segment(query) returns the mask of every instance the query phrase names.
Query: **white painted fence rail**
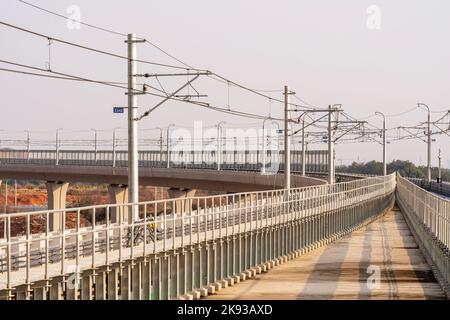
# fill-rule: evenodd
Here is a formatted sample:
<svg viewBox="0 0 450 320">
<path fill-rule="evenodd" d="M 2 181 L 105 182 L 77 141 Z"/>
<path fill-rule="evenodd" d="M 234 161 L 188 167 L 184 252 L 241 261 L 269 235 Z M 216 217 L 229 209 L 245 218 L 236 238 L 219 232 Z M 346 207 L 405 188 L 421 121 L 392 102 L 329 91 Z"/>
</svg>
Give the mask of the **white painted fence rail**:
<svg viewBox="0 0 450 320">
<path fill-rule="evenodd" d="M 7 299 L 167 299 L 207 293 L 250 275 L 265 268 L 278 259 L 285 259 L 302 250 L 315 247 L 337 238 L 372 220 L 394 204 L 395 174 L 384 177 L 374 177 L 335 184 L 279 190 L 143 202 L 138 204 L 94 206 L 60 210 L 8 214 L 0 219 L 0 262 L 0 297 Z M 53 215 L 60 215 L 62 223 L 58 232 L 49 232 L 49 222 Z M 133 206 L 139 208 L 139 221 L 129 221 L 127 217 Z"/>
<path fill-rule="evenodd" d="M 402 177 L 398 173 L 397 178 L 397 184 L 396 199 L 401 208 L 414 235 L 429 263 L 432 267 L 435 275 L 446 293 L 449 297 L 450 291 L 450 201 L 447 199 L 434 194 L 418 186 L 407 179 Z"/>
</svg>

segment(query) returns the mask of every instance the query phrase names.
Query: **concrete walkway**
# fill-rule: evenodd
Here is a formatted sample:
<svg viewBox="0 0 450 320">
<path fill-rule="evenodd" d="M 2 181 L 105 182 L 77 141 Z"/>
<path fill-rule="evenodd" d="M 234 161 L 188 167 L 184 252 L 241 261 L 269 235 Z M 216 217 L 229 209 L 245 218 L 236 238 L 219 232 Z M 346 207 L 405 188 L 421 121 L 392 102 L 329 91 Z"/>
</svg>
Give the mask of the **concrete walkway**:
<svg viewBox="0 0 450 320">
<path fill-rule="evenodd" d="M 224 289 L 215 295 L 211 295 L 206 299 L 366 299 L 445 299 L 444 294 L 432 273 L 414 239 L 399 209 L 395 207 L 391 211 L 371 224 L 336 242 L 326 247 L 321 248 L 276 267 L 269 272 L 258 275 L 253 279 L 245 281 L 228 288 Z"/>
</svg>

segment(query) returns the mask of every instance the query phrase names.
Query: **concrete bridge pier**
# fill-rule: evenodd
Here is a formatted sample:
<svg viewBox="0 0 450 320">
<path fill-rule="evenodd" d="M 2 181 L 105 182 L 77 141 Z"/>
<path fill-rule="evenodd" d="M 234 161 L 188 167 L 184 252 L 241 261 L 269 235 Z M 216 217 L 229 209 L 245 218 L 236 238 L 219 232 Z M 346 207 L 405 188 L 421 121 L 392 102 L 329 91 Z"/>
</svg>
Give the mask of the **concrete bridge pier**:
<svg viewBox="0 0 450 320">
<path fill-rule="evenodd" d="M 185 200 L 187 199 L 185 198 L 194 197 L 197 190 L 196 189 L 178 188 L 170 188 L 169 187 L 168 192 L 170 198 L 175 198 L 175 210 L 176 213 L 189 212 L 193 208 L 189 208 L 190 204 L 189 205 L 189 200 Z"/>
<path fill-rule="evenodd" d="M 49 219 L 49 231 L 58 231 L 62 229 L 63 218 L 62 220 L 63 211 L 66 207 L 66 196 L 69 184 L 68 182 L 56 181 L 47 181 L 46 184 L 48 200 L 48 210 L 63 210 L 59 212 L 51 213 Z"/>
<path fill-rule="evenodd" d="M 129 215 L 129 211 L 127 206 L 121 206 L 119 205 L 128 203 L 128 186 L 121 184 L 112 184 L 108 186 L 108 191 L 111 204 L 116 204 L 120 206 L 110 207 L 110 222 L 115 223 L 119 221 L 128 221 Z M 121 216 L 121 219 L 118 218 Z"/>
</svg>

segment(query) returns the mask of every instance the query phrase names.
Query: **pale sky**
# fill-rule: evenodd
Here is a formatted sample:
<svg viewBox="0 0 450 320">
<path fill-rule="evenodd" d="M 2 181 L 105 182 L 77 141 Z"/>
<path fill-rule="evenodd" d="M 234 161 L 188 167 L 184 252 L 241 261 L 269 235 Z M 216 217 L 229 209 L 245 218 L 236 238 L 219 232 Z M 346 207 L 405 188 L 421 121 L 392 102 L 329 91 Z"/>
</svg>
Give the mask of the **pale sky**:
<svg viewBox="0 0 450 320">
<path fill-rule="evenodd" d="M 134 33 L 155 43 L 180 59 L 196 67 L 211 70 L 252 88 L 278 90 L 288 85 L 303 99 L 314 105 L 325 106 L 340 102 L 347 113 L 357 118 L 365 118 L 377 111 L 394 114 L 413 108 L 419 102 L 427 103 L 433 111 L 450 110 L 450 41 L 450 2 L 446 0 L 415 1 L 409 0 L 352 0 L 270 1 L 254 0 L 238 1 L 184 0 L 148 1 L 28 0 L 35 4 L 67 16 L 68 6 L 75 5 L 81 9 L 81 21 L 125 33 Z M 126 97 L 122 90 L 99 85 L 17 75 L 0 71 L 1 98 L 0 138 L 18 137 L 23 130 L 54 132 L 58 128 L 64 128 L 62 135 L 89 134 L 90 127 L 111 131 L 115 126 L 126 127 L 126 115 L 112 114 L 112 106 L 126 106 Z M 55 37 L 126 56 L 126 46 L 121 37 L 83 26 L 79 29 L 68 29 L 65 20 L 34 9 L 15 0 L 1 0 L 0 17 L 2 21 Z M 52 70 L 105 81 L 126 81 L 126 61 L 53 43 L 50 64 Z M 139 123 L 140 128 L 166 127 L 170 122 L 182 126 L 193 126 L 194 120 L 202 120 L 204 126 L 212 126 L 224 119 L 230 126 L 261 125 L 262 121 L 235 117 L 176 102 L 168 102 Z M 1 59 L 45 68 L 48 61 L 48 41 L 0 25 Z M 208 100 L 220 106 L 265 115 L 269 112 L 269 101 L 231 88 L 229 103 L 227 87 L 205 78 L 194 85 L 200 93 L 209 95 Z M 426 144 L 420 141 L 409 140 L 405 142 L 392 142 L 388 148 L 388 159 L 407 159 L 419 164 L 426 163 Z M 367 161 L 374 159 L 381 161 L 381 146 L 373 143 L 337 145 L 337 159 Z M 400 125 L 413 125 L 426 120 L 426 111 L 418 109 L 404 115 L 388 118 L 388 128 Z M 178 64 L 147 44 L 137 44 L 138 58 L 172 64 Z M 438 135 L 433 145 L 433 165 L 437 165 L 437 147 L 443 148 L 443 162 L 449 166 L 450 152 L 448 136 Z M 378 6 L 381 14 L 380 29 L 367 28 L 368 8 L 372 5 Z M 140 114 L 159 100 L 146 96 L 139 99 Z M 139 64 L 139 73 L 174 72 L 147 65 Z M 272 116 L 282 116 L 282 105 L 272 104 Z M 175 88 L 176 82 L 164 80 L 163 85 L 168 90 Z M 373 117 L 367 120 L 381 127 L 381 118 Z M 443 113 L 432 113 L 432 120 L 441 117 Z M 282 99 L 281 93 L 275 92 L 269 94 Z M 16 68 L 0 63 L 0 68 Z M 309 148 L 324 148 L 324 144 Z M 87 130 L 74 134 L 74 130 Z"/>
</svg>

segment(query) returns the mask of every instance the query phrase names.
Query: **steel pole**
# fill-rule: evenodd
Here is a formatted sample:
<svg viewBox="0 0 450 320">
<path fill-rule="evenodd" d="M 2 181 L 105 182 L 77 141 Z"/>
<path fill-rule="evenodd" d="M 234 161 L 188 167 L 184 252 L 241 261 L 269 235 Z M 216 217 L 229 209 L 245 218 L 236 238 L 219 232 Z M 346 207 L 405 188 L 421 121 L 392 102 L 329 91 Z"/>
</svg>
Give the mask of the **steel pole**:
<svg viewBox="0 0 450 320">
<path fill-rule="evenodd" d="M 383 120 L 383 175 L 386 176 L 387 174 L 387 161 L 386 144 L 386 126 L 385 117 Z M 383 116 L 384 118 L 384 115 Z"/>
<path fill-rule="evenodd" d="M 380 112 L 375 112 L 375 115 L 381 115 L 383 118 L 382 140 L 383 146 L 383 175 L 386 176 L 387 174 L 387 168 L 386 149 L 386 122 L 384 113 Z"/>
<path fill-rule="evenodd" d="M 332 117 L 332 107 L 333 106 L 329 105 L 328 124 L 328 182 L 329 184 L 333 184 L 335 180 L 334 177 L 334 143 L 333 138 Z"/>
<path fill-rule="evenodd" d="M 430 111 L 428 107 L 428 115 L 427 119 L 428 125 L 428 134 L 427 153 L 427 176 L 428 182 L 431 182 L 431 134 Z"/>
<path fill-rule="evenodd" d="M 216 149 L 217 155 L 217 170 L 220 170 L 220 124 L 218 124 L 217 127 L 217 145 Z"/>
<path fill-rule="evenodd" d="M 290 146 L 289 123 L 289 86 L 285 86 L 284 89 L 284 150 L 284 189 L 290 189 L 290 184 L 291 186 L 290 179 Z"/>
<path fill-rule="evenodd" d="M 94 132 L 94 161 L 96 164 L 97 160 L 97 131 L 96 129 L 92 129 L 90 130 Z"/>
<path fill-rule="evenodd" d="M 439 147 L 438 156 L 438 183 L 441 183 L 442 182 L 441 171 L 441 150 Z"/>
<path fill-rule="evenodd" d="M 306 174 L 306 161 L 305 163 L 306 157 L 305 138 L 305 120 L 303 115 L 302 120 L 302 154 L 301 158 L 302 162 L 302 176 L 305 176 Z"/>
<path fill-rule="evenodd" d="M 264 174 L 266 173 L 266 155 L 267 151 L 266 150 L 266 146 L 267 140 L 265 132 L 266 132 L 265 126 L 265 122 L 270 119 L 272 119 L 269 117 L 263 120 L 262 131 L 262 153 L 263 151 L 262 160 L 262 166 L 261 173 Z"/>
<path fill-rule="evenodd" d="M 166 167 L 169 168 L 170 166 L 170 141 L 169 137 L 170 129 L 171 126 L 174 126 L 174 124 L 169 124 L 167 128 L 166 135 L 166 157 L 167 162 Z"/>
<path fill-rule="evenodd" d="M 431 115 L 429 107 L 426 104 L 422 103 L 418 103 L 418 107 L 424 106 L 427 110 L 427 159 L 427 181 L 431 183 Z"/>
<path fill-rule="evenodd" d="M 29 161 L 30 157 L 30 133 L 27 129 L 26 133 L 27 131 L 27 161 Z"/>
<path fill-rule="evenodd" d="M 160 131 L 160 140 L 159 138 L 160 149 L 159 160 L 161 167 L 162 165 L 162 161 L 163 145 L 163 133 L 162 128 L 158 127 L 157 129 L 161 130 Z"/>
<path fill-rule="evenodd" d="M 226 121 L 222 121 L 218 123 L 217 128 L 217 170 L 221 170 L 222 152 L 222 129 L 221 125 L 226 123 L 224 122 Z"/>
<path fill-rule="evenodd" d="M 139 183 L 138 160 L 138 126 L 136 118 L 137 118 L 137 96 L 136 92 L 137 88 L 136 77 L 137 72 L 136 53 L 136 39 L 135 34 L 128 34 L 127 40 L 128 50 L 128 173 L 128 182 L 129 202 L 134 203 L 138 203 L 139 199 Z M 132 206 L 131 218 L 134 222 L 138 217 L 138 207 Z"/>
<path fill-rule="evenodd" d="M 115 167 L 116 165 L 116 129 L 118 128 L 114 128 L 113 130 L 112 153 L 112 166 Z"/>
</svg>

